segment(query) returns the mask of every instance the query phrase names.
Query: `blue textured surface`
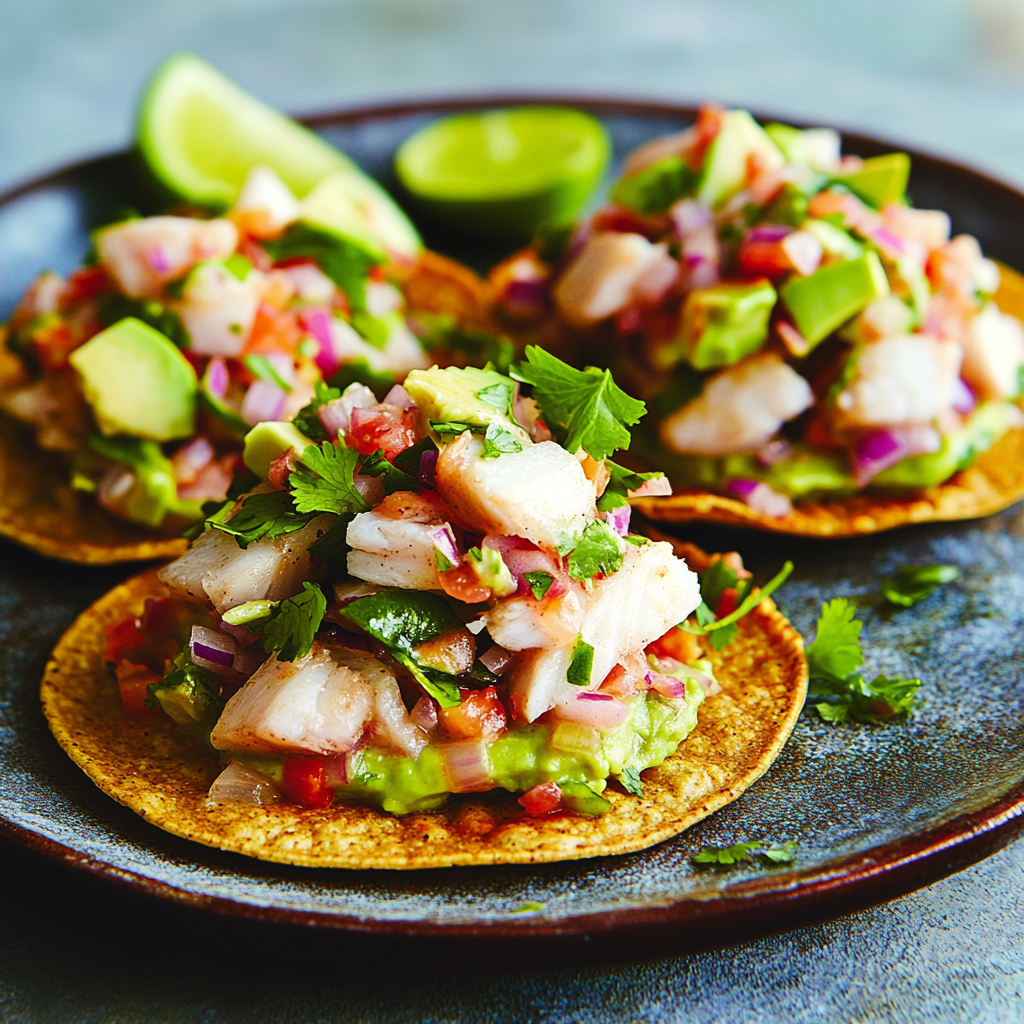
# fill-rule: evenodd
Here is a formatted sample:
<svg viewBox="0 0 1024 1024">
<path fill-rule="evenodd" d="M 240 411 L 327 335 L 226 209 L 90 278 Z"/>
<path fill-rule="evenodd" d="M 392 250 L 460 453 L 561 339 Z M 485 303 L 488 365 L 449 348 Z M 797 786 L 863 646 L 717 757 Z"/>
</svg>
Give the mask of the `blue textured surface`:
<svg viewBox="0 0 1024 1024">
<path fill-rule="evenodd" d="M 819 0 L 612 3 L 563 0 L 368 0 L 364 2 L 181 0 L 174 2 L 0 4 L 0 184 L 57 160 L 121 144 L 138 84 L 157 57 L 176 45 L 199 49 L 269 99 L 295 109 L 456 89 L 553 86 L 699 99 L 706 95 L 871 129 L 961 156 L 1024 181 L 1024 132 L 1012 132 L 1024 96 L 1013 61 L 1017 5 L 1008 0 L 865 2 L 853 6 Z M 140 899 L 122 899 L 16 854 L 0 859 L 0 1013 L 10 1020 L 699 1020 L 1024 1020 L 1024 843 L 989 861 L 896 903 L 827 925 L 717 953 L 647 966 L 495 976 L 440 976 L 389 963 L 377 971 L 291 964 L 272 949 L 266 961 L 222 949 L 173 953 L 182 943 L 163 912 Z M 917 668 L 928 678 L 927 705 L 911 727 L 881 738 L 887 773 L 875 778 L 861 752 L 877 740 L 871 731 L 827 730 L 809 717 L 766 784 L 791 783 L 817 798 L 786 804 L 785 791 L 762 786 L 704 826 L 701 841 L 732 838 L 759 820 L 803 837 L 808 858 L 825 857 L 835 837 L 858 846 L 980 802 L 1019 776 L 1023 751 L 1005 721 L 1019 722 L 1023 525 L 1019 511 L 978 525 L 917 530 L 871 542 L 799 549 L 800 574 L 782 598 L 799 626 L 810 624 L 817 599 L 840 591 L 871 597 L 878 574 L 903 561 L 951 560 L 969 569 L 964 581 L 909 613 L 891 613 L 865 600 L 875 668 Z M 78 607 L 118 576 L 30 561 L 2 547 L 5 680 L 36 678 L 49 643 Z M 110 823 L 145 843 L 145 828 L 108 808 L 53 751 L 23 692 L 0 704 L 0 740 L 32 739 L 22 771 L 55 771 L 85 798 L 90 839 L 103 846 Z M 650 896 L 650 882 L 686 884 L 685 856 L 664 846 L 649 854 L 650 874 L 635 871 L 633 857 L 578 889 L 584 899 L 629 901 Z M 742 541 L 766 571 L 798 549 L 787 540 Z M 941 762 L 929 738 L 944 732 L 963 742 L 944 742 Z M 31 220 L 26 250 L 38 252 L 40 221 Z M 34 572 L 43 576 L 42 589 L 16 584 Z M 502 896 L 473 886 L 468 899 Z M 16 275 L 29 270 L 19 258 L 5 264 Z M 61 228 L 59 203 L 42 201 Z M 77 803 L 57 823 L 73 826 Z M 52 804 L 39 824 L 55 827 Z"/>
</svg>

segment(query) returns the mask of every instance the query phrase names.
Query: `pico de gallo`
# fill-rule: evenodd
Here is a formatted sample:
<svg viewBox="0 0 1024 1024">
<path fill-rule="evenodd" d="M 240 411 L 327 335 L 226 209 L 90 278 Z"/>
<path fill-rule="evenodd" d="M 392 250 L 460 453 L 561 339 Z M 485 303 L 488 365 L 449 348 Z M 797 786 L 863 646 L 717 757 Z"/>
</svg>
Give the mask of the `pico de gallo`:
<svg viewBox="0 0 1024 1024">
<path fill-rule="evenodd" d="M 1001 271 L 969 234 L 952 237 L 950 216 L 940 210 L 914 209 L 906 195 L 911 159 L 902 152 L 870 157 L 842 156 L 838 131 L 758 124 L 746 111 L 704 106 L 692 128 L 645 143 L 629 154 L 608 203 L 582 224 L 546 228 L 532 245 L 495 268 L 491 278 L 503 315 L 521 330 L 621 370 L 630 391 L 648 399 L 654 415 L 637 430 L 639 446 L 681 486 L 729 494 L 769 517 L 785 516 L 800 499 L 846 496 L 865 488 L 916 489 L 939 484 L 969 464 L 1009 429 L 1024 424 L 1018 403 L 1024 383 L 1024 328 L 993 302 Z"/>
</svg>

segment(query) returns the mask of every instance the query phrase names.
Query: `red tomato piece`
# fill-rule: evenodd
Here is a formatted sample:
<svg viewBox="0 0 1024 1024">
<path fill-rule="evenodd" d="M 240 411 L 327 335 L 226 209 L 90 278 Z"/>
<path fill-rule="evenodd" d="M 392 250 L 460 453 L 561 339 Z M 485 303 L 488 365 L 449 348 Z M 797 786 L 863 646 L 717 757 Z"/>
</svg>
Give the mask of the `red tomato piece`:
<svg viewBox="0 0 1024 1024">
<path fill-rule="evenodd" d="M 674 626 L 667 631 L 662 637 L 655 641 L 646 648 L 647 653 L 659 658 L 671 658 L 685 664 L 689 664 L 702 657 L 703 653 L 696 635 L 687 632 Z"/>
<path fill-rule="evenodd" d="M 139 628 L 139 619 L 132 617 L 106 629 L 107 641 L 104 653 L 104 659 L 116 664 L 121 662 L 125 655 L 125 650 L 140 644 L 144 638 Z"/>
<path fill-rule="evenodd" d="M 557 783 L 551 781 L 536 785 L 519 797 L 518 801 L 530 816 L 539 816 L 558 810 L 561 805 L 562 792 Z"/>
<path fill-rule="evenodd" d="M 145 706 L 148 685 L 162 678 L 162 673 L 153 671 L 146 666 L 123 660 L 117 665 L 116 672 L 121 699 L 126 713 L 135 716 L 162 716 L 163 712 L 158 708 L 152 709 Z"/>
<path fill-rule="evenodd" d="M 70 306 L 82 301 L 93 298 L 111 289 L 111 282 L 104 268 L 100 266 L 82 267 L 68 277 L 61 299 L 61 305 Z"/>
<path fill-rule="evenodd" d="M 758 278 L 763 276 L 774 279 L 793 269 L 792 261 L 783 247 L 781 240 L 765 241 L 744 241 L 739 252 L 739 270 L 742 277 Z"/>
<path fill-rule="evenodd" d="M 261 302 L 254 320 L 247 346 L 247 352 L 268 352 L 279 351 L 291 354 L 295 351 L 304 334 L 294 313 L 276 309 L 268 304 Z"/>
<path fill-rule="evenodd" d="M 283 761 L 281 788 L 288 799 L 304 807 L 321 809 L 330 806 L 334 799 L 334 792 L 327 783 L 327 758 L 314 756 L 290 756 Z"/>
<path fill-rule="evenodd" d="M 395 407 L 380 406 L 375 408 L 353 410 L 349 430 L 346 435 L 346 442 L 364 455 L 372 454 L 380 449 L 387 460 L 392 460 L 419 440 L 416 424 L 417 410 L 401 410 Z"/>
<path fill-rule="evenodd" d="M 720 619 L 725 617 L 735 611 L 737 604 L 738 593 L 737 589 L 732 587 L 724 589 L 715 610 L 716 617 Z"/>
<path fill-rule="evenodd" d="M 491 743 L 507 729 L 507 714 L 494 686 L 479 690 L 460 689 L 461 703 L 453 708 L 441 708 L 438 713 L 439 721 L 451 739 L 470 739 L 481 737 Z"/>
</svg>

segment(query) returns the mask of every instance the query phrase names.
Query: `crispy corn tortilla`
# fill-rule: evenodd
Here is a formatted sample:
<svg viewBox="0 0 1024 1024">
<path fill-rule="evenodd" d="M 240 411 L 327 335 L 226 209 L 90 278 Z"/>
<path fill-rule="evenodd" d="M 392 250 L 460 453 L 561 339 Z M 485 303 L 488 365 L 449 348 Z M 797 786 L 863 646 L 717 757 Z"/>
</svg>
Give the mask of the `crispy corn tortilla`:
<svg viewBox="0 0 1024 1024">
<path fill-rule="evenodd" d="M 671 497 L 638 499 L 633 502 L 649 519 L 669 522 L 708 521 L 809 537 L 844 537 L 874 533 L 916 523 L 974 519 L 994 514 L 1024 498 L 1024 428 L 1013 428 L 969 467 L 938 486 L 904 494 L 868 492 L 843 500 L 798 503 L 791 514 L 776 519 L 754 511 L 737 499 L 705 491 L 679 488 Z M 994 298 L 1000 309 L 1024 322 L 1024 276 L 1001 264 L 1001 284 Z"/>
<path fill-rule="evenodd" d="M 0 535 L 49 557 L 85 564 L 104 564 L 180 557 L 188 547 L 181 535 L 183 521 L 154 531 L 117 518 L 99 506 L 93 494 L 72 490 L 67 465 L 61 456 L 38 449 L 29 429 L 0 414 Z M 491 328 L 483 281 L 471 270 L 427 250 L 416 263 L 398 270 L 411 310 L 452 315 L 466 329 L 487 330 Z M 13 358 L 4 350 L 0 355 Z"/>
<path fill-rule="evenodd" d="M 52 732 L 69 755 L 103 791 L 167 832 L 210 846 L 270 861 L 308 867 L 416 869 L 458 865 L 538 863 L 624 853 L 645 848 L 679 833 L 737 797 L 766 771 L 788 738 L 805 700 L 807 677 L 802 640 L 768 598 L 740 623 L 740 634 L 724 651 L 709 654 L 723 691 L 708 698 L 700 708 L 697 728 L 662 766 L 643 772 L 644 796 L 635 799 L 611 785 L 605 794 L 613 808 L 601 818 L 579 816 L 525 817 L 513 794 L 501 792 L 453 797 L 441 810 L 397 817 L 370 807 L 337 805 L 325 810 L 307 810 L 292 805 L 252 806 L 237 804 L 207 805 L 206 793 L 219 771 L 217 759 L 163 718 L 141 720 L 124 715 L 116 685 L 102 658 L 106 628 L 142 610 L 145 598 L 167 593 L 151 570 L 115 588 L 82 614 L 60 640 L 45 671 L 40 693 Z M 709 557 L 690 545 L 676 545 L 695 571 L 705 568 Z"/>
</svg>

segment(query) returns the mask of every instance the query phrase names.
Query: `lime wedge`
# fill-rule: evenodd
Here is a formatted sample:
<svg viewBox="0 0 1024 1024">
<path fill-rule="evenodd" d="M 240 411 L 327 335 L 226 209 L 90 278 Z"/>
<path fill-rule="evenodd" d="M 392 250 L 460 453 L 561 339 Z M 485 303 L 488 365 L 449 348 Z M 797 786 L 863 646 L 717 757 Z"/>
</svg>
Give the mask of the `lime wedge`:
<svg viewBox="0 0 1024 1024">
<path fill-rule="evenodd" d="M 137 147 L 150 170 L 164 187 L 185 201 L 220 210 L 234 203 L 251 169 L 259 163 L 271 167 L 300 199 L 309 196 L 324 179 L 331 179 L 330 227 L 355 236 L 370 234 L 387 248 L 410 256 L 421 248 L 420 238 L 406 216 L 382 187 L 360 170 L 354 162 L 317 135 L 245 92 L 205 61 L 186 52 L 168 57 L 155 72 L 144 94 L 137 121 Z M 316 218 L 326 222 L 327 214 Z"/>
<path fill-rule="evenodd" d="M 435 121 L 406 140 L 397 152 L 395 164 L 398 177 L 414 203 L 426 216 L 467 233 L 509 240 L 528 238 L 542 221 L 568 219 L 579 211 L 604 173 L 611 147 L 604 129 L 596 119 L 575 109 L 546 106 L 526 106 L 486 112 L 455 115 Z"/>
</svg>

